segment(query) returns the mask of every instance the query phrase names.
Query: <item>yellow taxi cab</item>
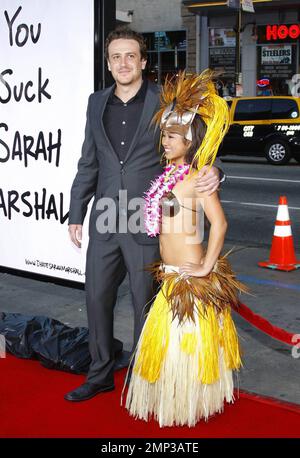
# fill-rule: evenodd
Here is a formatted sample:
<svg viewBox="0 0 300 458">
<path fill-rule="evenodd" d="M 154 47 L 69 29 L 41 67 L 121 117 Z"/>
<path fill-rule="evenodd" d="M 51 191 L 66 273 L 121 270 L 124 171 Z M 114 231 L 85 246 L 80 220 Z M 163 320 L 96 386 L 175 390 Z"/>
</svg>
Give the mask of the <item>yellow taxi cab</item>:
<svg viewBox="0 0 300 458">
<path fill-rule="evenodd" d="M 289 96 L 261 96 L 257 97 L 243 97 L 233 98 L 227 101 L 230 108 L 230 128 L 224 139 L 220 152 L 221 156 L 228 154 L 236 154 L 248 156 L 265 156 L 269 162 L 276 165 L 285 164 L 293 157 L 300 163 L 300 98 Z"/>
</svg>

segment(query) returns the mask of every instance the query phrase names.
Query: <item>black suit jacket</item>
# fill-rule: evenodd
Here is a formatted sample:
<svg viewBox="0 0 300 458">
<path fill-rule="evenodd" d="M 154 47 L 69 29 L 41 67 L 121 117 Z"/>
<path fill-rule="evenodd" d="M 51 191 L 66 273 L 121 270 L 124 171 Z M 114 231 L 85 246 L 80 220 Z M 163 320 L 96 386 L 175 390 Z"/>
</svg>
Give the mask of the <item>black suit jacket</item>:
<svg viewBox="0 0 300 458">
<path fill-rule="evenodd" d="M 82 153 L 78 163 L 78 170 L 72 185 L 69 215 L 69 224 L 83 224 L 88 204 L 92 197 L 95 197 L 90 216 L 89 225 L 89 236 L 108 241 L 111 235 L 111 230 L 116 229 L 119 204 L 118 199 L 120 190 L 126 190 L 128 202 L 133 198 L 142 197 L 144 193 L 149 187 L 150 181 L 161 172 L 160 158 L 158 149 L 159 129 L 155 129 L 152 119 L 159 107 L 159 87 L 149 81 L 141 118 L 138 127 L 123 163 L 121 163 L 106 134 L 103 124 L 103 115 L 109 95 L 115 90 L 115 85 L 109 88 L 91 94 L 88 102 L 84 142 L 82 148 Z M 104 210 L 104 206 L 106 212 L 111 210 L 110 221 L 114 220 L 114 225 L 109 231 L 102 233 L 97 230 L 96 221 Z M 139 232 L 133 235 L 137 242 L 143 244 L 156 244 L 158 240 L 148 237 L 144 232 Z M 111 198 L 117 204 L 109 210 L 105 206 L 106 198 Z"/>
</svg>

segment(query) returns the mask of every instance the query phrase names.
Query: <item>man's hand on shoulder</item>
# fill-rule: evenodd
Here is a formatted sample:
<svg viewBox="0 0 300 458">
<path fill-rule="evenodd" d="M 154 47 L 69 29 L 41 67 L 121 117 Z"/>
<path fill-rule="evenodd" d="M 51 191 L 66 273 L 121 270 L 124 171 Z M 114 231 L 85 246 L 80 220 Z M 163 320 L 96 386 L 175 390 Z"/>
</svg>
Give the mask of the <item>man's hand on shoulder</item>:
<svg viewBox="0 0 300 458">
<path fill-rule="evenodd" d="M 79 248 L 81 248 L 82 232 L 82 225 L 78 224 L 70 224 L 68 227 L 69 234 L 72 242 Z"/>
<path fill-rule="evenodd" d="M 210 169 L 209 166 L 205 165 L 199 171 L 195 181 L 195 189 L 200 193 L 206 193 L 209 195 L 213 194 L 214 192 L 218 190 L 220 182 L 220 171 L 217 167 L 213 166 Z"/>
</svg>

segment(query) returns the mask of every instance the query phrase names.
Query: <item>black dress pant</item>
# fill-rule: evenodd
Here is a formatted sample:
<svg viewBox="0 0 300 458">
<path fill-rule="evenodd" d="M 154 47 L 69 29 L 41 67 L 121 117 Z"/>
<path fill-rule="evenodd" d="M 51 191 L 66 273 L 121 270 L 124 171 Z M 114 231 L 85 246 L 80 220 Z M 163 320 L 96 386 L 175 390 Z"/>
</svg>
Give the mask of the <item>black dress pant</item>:
<svg viewBox="0 0 300 458">
<path fill-rule="evenodd" d="M 114 308 L 117 297 L 118 288 L 128 271 L 134 310 L 134 349 L 137 343 L 145 320 L 145 316 L 156 292 L 156 288 L 151 274 L 144 270 L 146 265 L 150 264 L 160 259 L 158 244 L 152 245 L 144 245 L 138 244 L 130 233 L 122 234 L 116 233 L 108 240 L 104 241 L 94 238 L 90 238 L 87 252 L 86 267 L 86 281 L 85 285 L 89 332 L 89 348 L 92 359 L 86 381 L 97 384 L 113 384 L 114 353 L 113 346 L 113 324 Z"/>
</svg>

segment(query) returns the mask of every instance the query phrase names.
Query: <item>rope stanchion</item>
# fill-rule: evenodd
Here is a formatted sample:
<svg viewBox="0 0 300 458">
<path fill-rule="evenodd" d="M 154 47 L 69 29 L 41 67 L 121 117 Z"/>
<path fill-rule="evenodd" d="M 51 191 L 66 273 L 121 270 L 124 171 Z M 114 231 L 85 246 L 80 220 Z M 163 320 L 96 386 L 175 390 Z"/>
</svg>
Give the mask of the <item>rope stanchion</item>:
<svg viewBox="0 0 300 458">
<path fill-rule="evenodd" d="M 244 304 L 243 303 L 239 303 L 238 307 L 233 307 L 233 311 L 234 310 L 247 321 L 260 330 L 273 338 L 278 340 L 289 345 L 294 346 L 296 342 L 292 340 L 295 334 L 292 334 L 278 327 L 273 325 L 267 320 L 259 315 L 255 313 Z"/>
</svg>

